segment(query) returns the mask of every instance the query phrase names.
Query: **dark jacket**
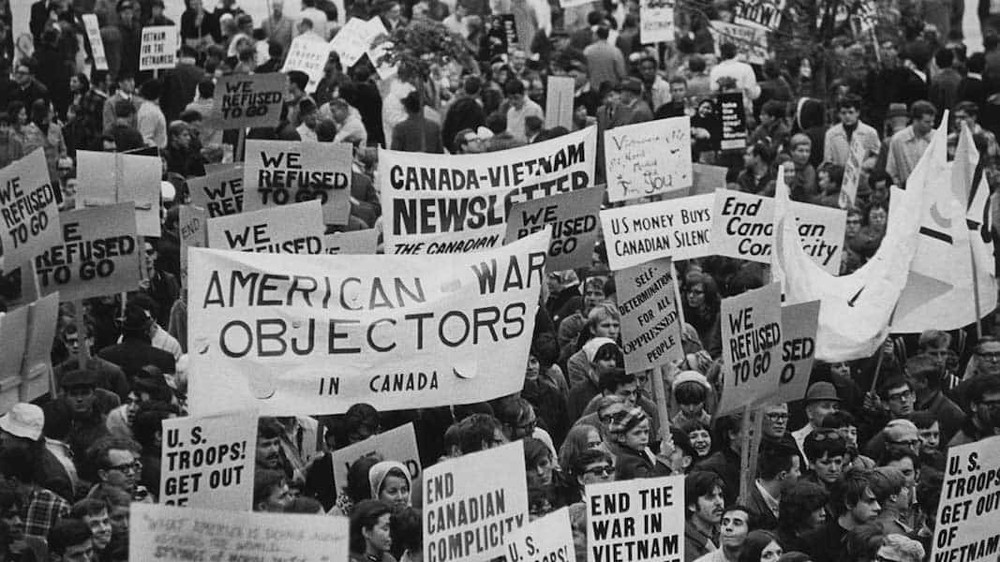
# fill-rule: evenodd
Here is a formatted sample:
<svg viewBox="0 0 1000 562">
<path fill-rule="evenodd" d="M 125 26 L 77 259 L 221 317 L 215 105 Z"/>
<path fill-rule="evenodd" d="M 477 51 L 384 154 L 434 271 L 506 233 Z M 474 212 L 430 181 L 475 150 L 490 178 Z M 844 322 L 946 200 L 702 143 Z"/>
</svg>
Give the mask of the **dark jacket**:
<svg viewBox="0 0 1000 562">
<path fill-rule="evenodd" d="M 470 129 L 474 130 L 485 124 L 485 114 L 482 106 L 474 97 L 461 97 L 448 110 L 442 128 L 443 145 L 452 153 L 456 153 L 456 147 L 454 142 L 456 134 L 463 129 Z"/>
<path fill-rule="evenodd" d="M 725 447 L 721 450 L 717 451 L 696 464 L 696 469 L 715 473 L 722 479 L 725 485 L 724 495 L 726 500 L 726 505 L 730 505 L 736 502 L 740 492 L 740 456 L 729 447 Z"/>
<path fill-rule="evenodd" d="M 777 518 L 763 497 L 756 483 L 751 486 L 747 507 L 755 518 L 757 522 L 758 528 L 770 531 L 776 531 L 778 523 Z"/>
<path fill-rule="evenodd" d="M 160 106 L 168 124 L 178 118 L 185 107 L 194 100 L 198 84 L 205 76 L 204 70 L 196 65 L 179 62 L 175 68 L 167 71 L 163 79 L 163 90 L 160 100 Z"/>
<path fill-rule="evenodd" d="M 615 443 L 610 443 L 609 447 L 616 460 L 616 480 L 620 481 L 641 478 L 652 478 L 672 475 L 671 469 L 661 463 L 651 461 L 646 455 Z"/>
<path fill-rule="evenodd" d="M 137 374 L 145 365 L 154 365 L 166 373 L 174 373 L 176 369 L 174 356 L 168 352 L 152 346 L 147 342 L 127 336 L 122 342 L 101 350 L 98 355 L 102 358 L 120 366 L 131 382 Z"/>
<path fill-rule="evenodd" d="M 396 125 L 392 133 L 391 149 L 400 151 L 442 154 L 444 151 L 442 143 L 440 126 L 420 115 L 413 115 Z"/>
</svg>

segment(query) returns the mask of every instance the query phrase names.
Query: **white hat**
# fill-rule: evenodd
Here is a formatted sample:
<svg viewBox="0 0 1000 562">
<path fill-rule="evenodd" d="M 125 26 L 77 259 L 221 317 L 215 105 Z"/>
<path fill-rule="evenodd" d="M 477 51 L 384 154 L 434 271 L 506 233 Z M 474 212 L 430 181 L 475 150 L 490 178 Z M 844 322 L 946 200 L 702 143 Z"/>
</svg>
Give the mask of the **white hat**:
<svg viewBox="0 0 1000 562">
<path fill-rule="evenodd" d="M 16 403 L 8 413 L 0 417 L 0 429 L 17 437 L 38 441 L 42 436 L 45 418 L 42 409 L 35 405 L 27 403 Z"/>
<path fill-rule="evenodd" d="M 672 388 L 676 389 L 680 384 L 688 382 L 694 382 L 703 386 L 708 390 L 711 390 L 711 386 L 706 377 L 702 374 L 696 371 L 681 371 L 675 378 L 672 384 Z"/>
</svg>

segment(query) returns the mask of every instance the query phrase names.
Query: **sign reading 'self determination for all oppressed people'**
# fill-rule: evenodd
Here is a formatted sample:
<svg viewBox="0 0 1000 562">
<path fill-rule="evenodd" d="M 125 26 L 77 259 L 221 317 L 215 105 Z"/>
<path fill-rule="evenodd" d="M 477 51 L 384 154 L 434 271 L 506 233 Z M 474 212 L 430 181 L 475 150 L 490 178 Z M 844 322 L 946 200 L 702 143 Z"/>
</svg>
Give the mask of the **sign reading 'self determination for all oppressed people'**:
<svg viewBox="0 0 1000 562">
<path fill-rule="evenodd" d="M 622 348 L 627 372 L 634 373 L 660 366 L 684 356 L 681 344 L 681 323 L 671 262 L 670 258 L 659 258 L 617 272 L 615 280 L 618 293 L 618 310 L 621 318 Z"/>
</svg>

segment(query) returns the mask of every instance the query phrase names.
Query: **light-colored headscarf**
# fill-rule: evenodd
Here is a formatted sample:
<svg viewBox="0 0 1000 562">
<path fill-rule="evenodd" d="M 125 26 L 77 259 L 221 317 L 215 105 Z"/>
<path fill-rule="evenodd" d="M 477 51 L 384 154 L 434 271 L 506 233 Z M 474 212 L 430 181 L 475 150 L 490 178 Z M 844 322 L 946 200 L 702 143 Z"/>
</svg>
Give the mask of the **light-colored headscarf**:
<svg viewBox="0 0 1000 562">
<path fill-rule="evenodd" d="M 383 461 L 373 465 L 369 472 L 369 480 L 372 499 L 378 499 L 380 490 L 385 479 L 393 468 L 399 469 L 403 475 L 407 483 L 408 488 L 412 491 L 412 483 L 408 469 L 401 463 L 397 461 Z"/>
</svg>

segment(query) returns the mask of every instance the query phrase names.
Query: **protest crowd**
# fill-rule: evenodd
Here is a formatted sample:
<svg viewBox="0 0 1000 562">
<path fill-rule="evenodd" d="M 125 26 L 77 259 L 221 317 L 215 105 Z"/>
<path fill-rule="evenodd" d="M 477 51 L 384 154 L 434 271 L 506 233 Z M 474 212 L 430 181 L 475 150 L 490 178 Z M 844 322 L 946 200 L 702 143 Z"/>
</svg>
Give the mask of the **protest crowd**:
<svg viewBox="0 0 1000 562">
<path fill-rule="evenodd" d="M 242 560 L 600 562 L 899 562 L 1000 560 L 1000 334 L 994 224 L 1000 171 L 1000 3 L 981 0 L 975 16 L 983 49 L 970 50 L 963 0 L 218 0 L 0 0 L 0 561 Z"/>
</svg>

